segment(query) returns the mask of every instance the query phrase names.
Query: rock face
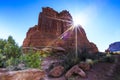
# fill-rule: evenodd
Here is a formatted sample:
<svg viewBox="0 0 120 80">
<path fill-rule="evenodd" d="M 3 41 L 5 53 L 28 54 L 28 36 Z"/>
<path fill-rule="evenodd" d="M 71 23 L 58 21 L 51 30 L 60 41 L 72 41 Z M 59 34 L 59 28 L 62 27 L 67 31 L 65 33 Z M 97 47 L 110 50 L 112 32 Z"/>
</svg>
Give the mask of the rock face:
<svg viewBox="0 0 120 80">
<path fill-rule="evenodd" d="M 119 51 L 120 53 L 120 42 L 115 42 L 111 44 L 110 43 L 108 50 L 107 48 L 106 52 L 115 52 Z"/>
<path fill-rule="evenodd" d="M 46 8 L 42 8 L 42 12 L 40 12 L 38 20 L 38 25 L 36 25 L 28 30 L 26 37 L 24 40 L 23 45 L 23 47 L 31 47 L 29 46 L 35 47 L 40 49 L 46 47 L 46 46 L 61 47 L 65 49 L 68 49 L 75 48 L 76 41 L 75 34 L 76 31 L 74 27 L 70 27 L 74 24 L 73 23 L 72 17 L 68 11 L 64 10 L 63 11 L 59 13 L 51 8 L 47 7 Z M 86 34 L 84 30 L 80 25 L 78 30 L 77 28 L 77 45 L 80 51 L 81 52 L 85 51 L 85 50 L 89 52 L 90 53 L 94 53 L 98 52 L 98 50 L 95 44 L 92 43 L 88 41 L 87 36 L 86 38 Z"/>
</svg>

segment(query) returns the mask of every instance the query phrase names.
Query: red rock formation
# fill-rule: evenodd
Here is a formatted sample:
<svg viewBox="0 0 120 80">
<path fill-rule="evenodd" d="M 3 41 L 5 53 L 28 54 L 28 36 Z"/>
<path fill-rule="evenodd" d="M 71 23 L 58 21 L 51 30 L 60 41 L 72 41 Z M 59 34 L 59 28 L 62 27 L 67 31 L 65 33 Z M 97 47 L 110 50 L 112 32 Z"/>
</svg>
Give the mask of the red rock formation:
<svg viewBox="0 0 120 80">
<path fill-rule="evenodd" d="M 73 24 L 72 17 L 68 11 L 64 10 L 63 11 L 59 13 L 51 8 L 47 7 L 46 8 L 42 8 L 42 12 L 40 12 L 38 21 L 38 25 L 36 25 L 28 30 L 26 37 L 23 43 L 23 47 L 28 47 L 32 46 L 34 47 L 41 48 L 47 46 L 53 46 L 62 47 L 66 49 L 74 48 L 76 43 L 75 36 L 75 27 L 74 29 L 70 29 Z M 98 50 L 95 44 L 89 42 L 86 36 L 86 34 L 84 30 L 80 25 L 78 30 L 77 28 L 77 45 L 80 51 L 83 52 L 85 50 L 86 50 L 90 53 L 94 53 L 98 52 Z"/>
</svg>

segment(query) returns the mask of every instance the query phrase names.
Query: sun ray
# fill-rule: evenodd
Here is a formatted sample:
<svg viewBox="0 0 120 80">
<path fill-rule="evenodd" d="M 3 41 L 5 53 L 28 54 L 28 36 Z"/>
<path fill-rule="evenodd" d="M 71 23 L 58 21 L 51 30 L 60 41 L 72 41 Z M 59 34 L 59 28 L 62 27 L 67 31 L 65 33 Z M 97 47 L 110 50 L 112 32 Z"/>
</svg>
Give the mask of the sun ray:
<svg viewBox="0 0 120 80">
<path fill-rule="evenodd" d="M 75 35 L 75 56 L 77 60 L 78 57 L 78 31 L 79 31 L 81 35 L 82 33 L 80 29 L 82 29 L 80 27 L 82 26 L 78 24 L 80 23 L 77 17 L 75 17 L 77 18 L 73 20 L 74 22 L 66 20 L 60 19 L 49 17 L 45 16 L 48 18 L 49 18 L 61 21 L 65 22 L 70 23 L 70 27 L 59 36 L 47 45 L 46 47 L 51 46 L 57 41 L 57 40 L 62 39 L 64 38 L 66 33 L 69 32 L 70 35 L 71 33 L 76 32 L 74 33 Z"/>
<path fill-rule="evenodd" d="M 78 46 L 77 42 L 78 44 L 77 39 L 77 27 L 75 27 L 75 51 L 76 55 L 75 56 L 77 60 L 78 56 L 78 47 L 77 44 Z"/>
<path fill-rule="evenodd" d="M 80 29 L 81 26 L 79 26 L 78 29 L 81 35 L 83 36 L 83 34 Z"/>
<path fill-rule="evenodd" d="M 59 36 L 47 45 L 46 47 L 50 46 L 58 40 L 63 38 L 62 37 L 64 34 L 70 30 L 72 30 L 73 27 L 72 26 L 70 27 L 64 32 Z"/>
</svg>

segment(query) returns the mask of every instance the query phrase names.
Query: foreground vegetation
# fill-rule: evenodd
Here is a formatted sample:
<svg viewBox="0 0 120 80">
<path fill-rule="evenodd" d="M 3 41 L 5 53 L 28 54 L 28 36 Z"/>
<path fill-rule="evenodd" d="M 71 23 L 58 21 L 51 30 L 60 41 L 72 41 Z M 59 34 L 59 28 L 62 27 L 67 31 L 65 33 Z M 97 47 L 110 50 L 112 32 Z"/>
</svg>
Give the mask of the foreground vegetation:
<svg viewBox="0 0 120 80">
<path fill-rule="evenodd" d="M 114 63 L 116 59 L 115 58 L 112 54 L 106 53 L 101 53 L 99 52 L 95 54 L 86 53 L 86 51 L 81 53 L 80 54 L 78 50 L 78 55 L 76 59 L 76 57 L 75 50 L 69 50 L 71 51 L 67 51 L 67 53 L 65 55 L 59 56 L 59 60 L 60 59 L 64 62 L 61 63 L 62 67 L 63 65 L 67 72 L 67 70 L 68 70 L 75 65 L 80 63 L 83 62 L 90 64 L 92 67 L 95 63 L 96 64 L 100 62 L 113 63 Z"/>
<path fill-rule="evenodd" d="M 41 60 L 41 58 L 38 52 L 36 53 L 33 51 L 31 50 L 27 52 L 30 54 L 25 54 L 22 52 L 22 48 L 18 46 L 18 45 L 12 37 L 13 36 L 9 36 L 7 40 L 5 39 L 0 39 L 0 68 L 8 68 L 10 70 L 16 70 L 28 68 L 40 68 Z"/>
<path fill-rule="evenodd" d="M 46 53 L 42 51 L 36 52 L 31 49 L 25 54 L 23 53 L 22 49 L 23 48 L 18 46 L 18 45 L 12 37 L 13 36 L 9 36 L 8 39 L 0 39 L 0 68 L 8 68 L 10 70 L 19 70 L 29 68 L 39 68 L 39 69 L 41 68 L 42 58 L 48 56 L 50 56 L 51 53 L 51 56 L 57 56 L 51 52 L 48 52 Z M 70 69 L 73 66 L 80 63 L 81 62 L 87 62 L 91 64 L 89 65 L 92 65 L 101 61 L 104 62 L 114 62 L 115 60 L 115 58 L 110 54 L 101 53 L 93 54 L 86 53 L 86 51 L 85 51 L 81 53 L 80 54 L 78 50 L 78 55 L 76 59 L 75 50 L 68 50 L 70 51 L 66 51 L 65 55 L 57 55 L 58 59 L 64 61 L 60 64 L 63 65 L 66 70 Z"/>
</svg>

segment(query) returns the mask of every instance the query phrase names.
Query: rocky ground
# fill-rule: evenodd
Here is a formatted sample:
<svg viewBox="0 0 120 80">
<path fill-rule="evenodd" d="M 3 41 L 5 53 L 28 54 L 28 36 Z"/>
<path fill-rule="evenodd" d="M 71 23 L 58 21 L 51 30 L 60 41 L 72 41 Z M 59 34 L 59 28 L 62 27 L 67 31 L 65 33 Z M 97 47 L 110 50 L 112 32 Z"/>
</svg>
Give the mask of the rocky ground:
<svg viewBox="0 0 120 80">
<path fill-rule="evenodd" d="M 44 72 L 38 69 L 29 69 L 25 70 L 13 71 L 8 71 L 5 69 L 0 69 L 0 80 L 38 80 L 44 77 L 45 73 L 44 75 Z"/>
<path fill-rule="evenodd" d="M 120 56 L 118 56 L 118 60 L 116 61 L 116 65 L 114 69 L 113 75 L 110 77 L 109 78 L 109 79 L 114 80 L 120 80 Z"/>
<path fill-rule="evenodd" d="M 89 71 L 85 71 L 85 72 L 87 76 L 88 77 L 82 78 L 80 76 L 76 75 L 74 75 L 70 77 L 67 79 L 64 77 L 64 74 L 62 77 L 56 78 L 52 78 L 47 76 L 47 75 L 44 77 L 45 78 L 41 80 L 120 80 L 120 76 L 119 78 L 120 74 L 120 67 L 119 69 L 120 65 L 120 55 L 115 56 L 116 58 L 116 59 L 115 63 L 111 63 L 101 62 L 93 65 Z"/>
<path fill-rule="evenodd" d="M 47 72 L 45 72 L 45 73 L 38 70 L 31 70 L 33 69 L 29 70 L 17 71 L 16 72 L 14 71 L 10 72 L 5 70 L 6 69 L 2 70 L 0 68 L 0 80 L 17 80 L 15 79 L 23 80 L 24 77 L 24 80 L 116 80 L 120 80 L 120 67 L 119 69 L 120 65 L 120 55 L 115 55 L 116 59 L 117 60 L 113 63 L 109 63 L 103 62 L 97 63 L 92 66 L 90 70 L 86 71 L 85 72 L 87 76 L 83 78 L 81 76 L 77 75 L 73 75 L 71 76 L 67 79 L 66 79 L 64 75 L 65 75 L 65 74 L 58 78 L 49 77 Z M 48 59 L 48 62 L 50 62 L 50 59 Z M 34 79 L 32 77 L 30 76 L 34 76 Z M 46 63 L 47 65 L 47 61 L 46 59 Z M 36 72 L 38 73 L 35 73 Z"/>
<path fill-rule="evenodd" d="M 107 78 L 111 77 L 113 75 L 113 71 L 111 69 L 113 68 L 114 64 L 110 63 L 97 63 L 99 64 L 95 64 L 89 71 L 86 71 L 87 77 L 85 78 L 80 78 L 82 77 L 75 75 L 77 76 L 71 76 L 68 80 L 112 80 Z M 42 80 L 66 80 L 68 79 L 64 79 L 66 78 L 63 76 L 59 78 L 49 78 L 46 74 L 46 77 Z"/>
</svg>

